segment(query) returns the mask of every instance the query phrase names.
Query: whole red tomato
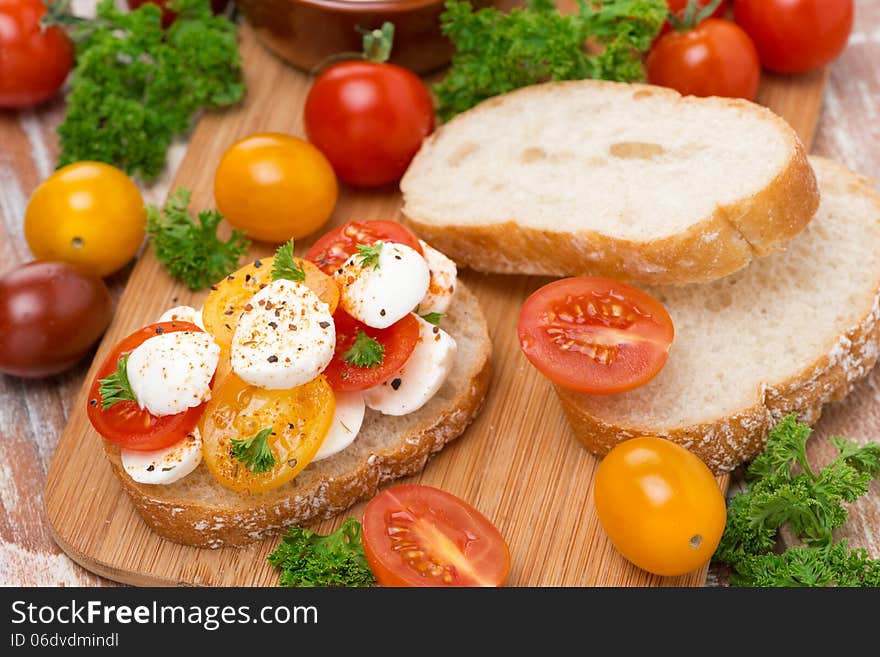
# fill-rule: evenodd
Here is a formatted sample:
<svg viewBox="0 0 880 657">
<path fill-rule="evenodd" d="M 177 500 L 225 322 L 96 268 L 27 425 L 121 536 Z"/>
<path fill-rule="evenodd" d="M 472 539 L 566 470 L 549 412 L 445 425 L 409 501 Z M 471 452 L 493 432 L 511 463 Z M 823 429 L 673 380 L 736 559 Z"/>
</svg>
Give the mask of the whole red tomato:
<svg viewBox="0 0 880 657">
<path fill-rule="evenodd" d="M 684 32 L 670 31 L 657 40 L 647 58 L 647 78 L 650 83 L 673 88 L 685 95 L 739 97 L 751 100 L 755 97 L 760 79 L 760 63 L 756 49 L 748 35 L 734 23 L 712 18 L 703 21 L 695 28 Z"/>
<path fill-rule="evenodd" d="M 88 353 L 109 325 L 112 315 L 112 301 L 109 292 L 101 279 L 83 269 L 61 262 L 40 261 L 26 264 L 7 273 L 0 280 L 0 372 L 23 377 L 40 377 L 59 373 L 71 367 Z"/>
<path fill-rule="evenodd" d="M 54 95 L 64 82 L 73 65 L 73 47 L 65 33 L 57 27 L 41 28 L 40 21 L 47 10 L 41 0 L 0 0 L 0 108 L 15 108 L 28 107 L 42 102 Z"/>
<path fill-rule="evenodd" d="M 331 66 L 317 77 L 307 97 L 304 116 L 305 127 L 308 138 L 328 159 L 341 180 L 356 186 L 377 186 L 396 181 L 402 176 L 426 136 L 432 132 L 434 125 L 434 108 L 430 94 L 421 79 L 409 70 L 393 64 L 367 61 L 348 61 Z"/>
<path fill-rule="evenodd" d="M 125 0 L 130 9 L 134 10 L 147 3 L 157 4 L 162 10 L 162 24 L 163 28 L 168 28 L 178 15 L 176 13 L 168 9 L 167 5 L 170 0 Z M 212 11 L 216 14 L 223 12 L 228 5 L 229 0 L 211 0 Z"/>
<path fill-rule="evenodd" d="M 827 65 L 837 57 L 846 46 L 853 25 L 854 9 L 854 0 L 734 0 L 735 21 L 747 32 L 754 42 L 764 67 L 779 73 L 797 73 L 815 69 Z"/>
</svg>

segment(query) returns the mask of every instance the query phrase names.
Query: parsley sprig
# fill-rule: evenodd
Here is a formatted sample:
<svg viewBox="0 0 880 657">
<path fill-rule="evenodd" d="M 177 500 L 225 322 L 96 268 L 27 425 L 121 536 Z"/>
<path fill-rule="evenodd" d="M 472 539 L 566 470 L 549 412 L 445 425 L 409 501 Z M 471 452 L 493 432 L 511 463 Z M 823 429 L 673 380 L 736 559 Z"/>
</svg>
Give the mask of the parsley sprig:
<svg viewBox="0 0 880 657">
<path fill-rule="evenodd" d="M 880 560 L 871 560 L 864 549 L 850 549 L 845 539 L 835 542 L 831 532 L 846 523 L 847 511 L 844 505 L 866 494 L 871 480 L 880 475 L 880 443 L 869 443 L 861 446 L 838 436 L 830 439 L 839 452 L 837 458 L 820 470 L 814 471 L 807 459 L 805 446 L 812 430 L 806 425 L 798 423 L 794 414 L 785 418 L 771 431 L 765 451 L 754 460 L 747 472 L 748 490 L 736 495 L 729 503 L 727 525 L 714 558 L 733 567 L 732 584 L 743 586 L 880 586 Z M 780 528 L 786 524 L 803 545 L 791 547 L 780 555 L 774 552 Z"/>
<path fill-rule="evenodd" d="M 245 439 L 232 439 L 231 456 L 244 464 L 247 469 L 255 474 L 259 474 L 269 471 L 275 466 L 277 461 L 268 444 L 268 438 L 273 432 L 273 428 L 269 427 L 261 430 L 251 438 Z"/>
<path fill-rule="evenodd" d="M 489 97 L 540 82 L 591 78 L 629 82 L 644 79 L 644 70 L 641 55 L 648 49 L 667 16 L 668 8 L 664 0 L 578 0 L 579 11 L 574 14 L 560 15 L 553 0 L 528 0 L 525 8 L 504 12 L 490 7 L 475 11 L 469 2 L 449 0 L 441 17 L 443 31 L 457 48 L 447 75 L 435 88 L 438 101 L 438 113 L 445 121 Z M 588 41 L 597 46 L 595 55 L 585 51 L 584 44 Z"/>
<path fill-rule="evenodd" d="M 145 179 L 154 178 L 164 168 L 167 151 L 174 137 L 189 131 L 193 115 L 200 109 L 222 107 L 238 102 L 244 92 L 235 24 L 224 16 L 213 16 L 208 0 L 177 0 L 175 9 L 179 15 L 166 32 L 161 26 L 161 10 L 153 3 L 147 3 L 135 11 L 119 11 L 112 0 L 100 0 L 95 20 L 73 17 L 68 10 L 69 2 L 53 3 L 44 22 L 63 26 L 76 42 L 76 63 L 67 100 L 65 119 L 58 129 L 61 145 L 58 166 L 82 160 L 97 160 L 118 166 L 130 174 L 138 173 Z"/>
<path fill-rule="evenodd" d="M 117 361 L 117 368 L 113 373 L 106 377 L 99 380 L 99 397 L 100 395 L 103 410 L 107 410 L 116 404 L 123 401 L 138 401 L 130 384 L 127 374 L 127 366 L 130 354 L 125 354 Z"/>
<path fill-rule="evenodd" d="M 358 367 L 371 368 L 383 364 L 385 348 L 378 340 L 369 336 L 363 331 L 358 329 L 355 341 L 352 345 L 342 356 L 342 360 L 347 363 Z"/>
<path fill-rule="evenodd" d="M 147 206 L 147 232 L 150 237 L 157 259 L 165 265 L 171 275 L 185 283 L 192 290 L 202 289 L 210 286 L 236 268 L 239 259 L 247 250 L 250 243 L 242 232 L 234 230 L 228 240 L 224 241 L 217 237 L 217 228 L 223 217 L 216 211 L 201 211 L 195 221 L 188 212 L 191 191 L 181 188 L 169 196 L 162 210 L 154 206 Z"/>
<path fill-rule="evenodd" d="M 379 269 L 379 259 L 384 243 L 381 241 L 377 241 L 371 245 L 361 244 L 357 244 L 358 255 L 360 264 L 364 267 L 372 266 L 374 270 Z"/>
<path fill-rule="evenodd" d="M 272 269 L 272 280 L 277 280 L 284 279 L 298 282 L 302 282 L 306 280 L 306 274 L 303 268 L 297 261 L 294 255 L 294 239 L 292 239 L 278 248 L 275 254 Z"/>
<path fill-rule="evenodd" d="M 291 527 L 276 550 L 269 555 L 268 561 L 280 571 L 278 586 L 292 587 L 296 586 L 305 587 L 319 586 L 326 587 L 357 587 L 374 585 L 376 580 L 365 558 L 361 535 L 361 525 L 357 520 L 349 518 L 334 533 L 324 536 L 307 529 Z"/>
</svg>

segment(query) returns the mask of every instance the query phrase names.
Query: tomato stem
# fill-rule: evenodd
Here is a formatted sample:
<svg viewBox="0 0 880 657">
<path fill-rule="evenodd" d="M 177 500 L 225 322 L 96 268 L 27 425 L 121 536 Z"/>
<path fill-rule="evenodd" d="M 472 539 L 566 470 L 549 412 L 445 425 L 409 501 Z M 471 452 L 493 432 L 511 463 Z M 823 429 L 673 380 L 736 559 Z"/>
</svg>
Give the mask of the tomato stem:
<svg viewBox="0 0 880 657">
<path fill-rule="evenodd" d="M 391 53 L 395 28 L 393 23 L 385 21 L 380 29 L 368 30 L 359 29 L 363 36 L 363 56 L 366 61 L 378 63 L 383 63 L 387 61 Z"/>
<path fill-rule="evenodd" d="M 669 12 L 667 20 L 674 29 L 679 32 L 686 32 L 693 29 L 712 14 L 720 5 L 723 0 L 714 0 L 700 10 L 699 0 L 688 0 L 688 3 L 682 14 L 682 12 L 675 13 Z"/>
</svg>

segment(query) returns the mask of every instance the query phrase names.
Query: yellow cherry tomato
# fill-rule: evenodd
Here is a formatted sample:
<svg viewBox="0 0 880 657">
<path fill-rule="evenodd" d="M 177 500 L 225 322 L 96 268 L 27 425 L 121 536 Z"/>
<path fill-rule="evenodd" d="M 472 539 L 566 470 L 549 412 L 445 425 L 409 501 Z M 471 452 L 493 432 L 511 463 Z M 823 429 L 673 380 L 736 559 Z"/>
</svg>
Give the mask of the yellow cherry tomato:
<svg viewBox="0 0 880 657">
<path fill-rule="evenodd" d="M 221 484 L 239 492 L 260 492 L 275 488 L 291 480 L 312 460 L 330 428 L 335 408 L 335 396 L 323 375 L 304 385 L 288 390 L 268 390 L 249 385 L 232 373 L 216 386 L 199 422 L 199 428 L 203 441 L 203 457 L 208 468 Z M 267 429 L 272 430 L 266 441 L 274 463 L 264 471 L 256 471 L 248 467 L 247 460 L 240 460 L 233 455 L 233 440 L 247 440 Z"/>
<path fill-rule="evenodd" d="M 272 282 L 273 256 L 255 261 L 241 268 L 212 286 L 212 290 L 206 300 L 202 312 L 202 316 L 206 331 L 211 334 L 224 352 L 228 351 L 239 318 L 245 306 L 257 292 Z M 335 312 L 339 299 L 339 290 L 334 280 L 322 272 L 314 263 L 295 257 L 295 262 L 304 270 L 306 277 L 303 283 L 308 287 L 323 301 L 328 304 L 330 313 Z"/>
<path fill-rule="evenodd" d="M 238 141 L 226 151 L 215 173 L 214 192 L 217 208 L 231 225 L 245 232 L 254 239 L 272 242 L 285 242 L 292 237 L 299 239 L 315 232 L 325 224 L 334 210 L 338 193 L 336 177 L 331 166 L 324 155 L 310 143 L 292 136 L 278 133 L 259 133 Z"/>
<path fill-rule="evenodd" d="M 25 237 L 34 256 L 40 260 L 59 260 L 78 265 L 100 276 L 107 276 L 119 270 L 135 256 L 144 239 L 146 214 L 142 197 L 136 185 L 125 173 L 115 167 L 99 162 L 78 162 L 62 168 L 45 180 L 36 190 L 30 200 L 25 217 Z"/>
<path fill-rule="evenodd" d="M 648 572 L 665 576 L 681 575 L 693 571 L 708 562 L 720 541 L 726 521 L 726 510 L 724 498 L 711 471 L 699 458 L 684 448 L 670 441 L 654 437 L 642 437 L 628 440 L 616 446 L 600 463 L 594 482 L 594 499 L 599 520 L 616 549 L 629 561 Z"/>
</svg>

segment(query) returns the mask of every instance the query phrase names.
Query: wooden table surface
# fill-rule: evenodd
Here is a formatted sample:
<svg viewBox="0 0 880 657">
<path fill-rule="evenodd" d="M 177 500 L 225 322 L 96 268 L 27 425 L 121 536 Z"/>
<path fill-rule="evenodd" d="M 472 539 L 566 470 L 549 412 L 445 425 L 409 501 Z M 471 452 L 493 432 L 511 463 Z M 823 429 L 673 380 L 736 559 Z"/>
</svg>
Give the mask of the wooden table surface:
<svg viewBox="0 0 880 657">
<path fill-rule="evenodd" d="M 0 505 L 0 586 L 101 586 L 114 584 L 80 568 L 65 556 L 52 541 L 46 522 L 42 496 L 48 467 L 56 442 L 88 366 L 88 360 L 61 376 L 35 381 L 18 379 L 0 374 Z M 856 23 L 848 48 L 832 68 L 814 148 L 815 153 L 832 157 L 865 175 L 880 180 L 880 3 L 875 0 L 857 0 Z M 29 194 L 53 170 L 57 144 L 54 131 L 63 114 L 63 100 L 56 100 L 37 109 L 19 112 L 0 111 L 0 275 L 32 257 L 23 236 L 23 218 Z M 182 142 L 173 149 L 166 172 L 150 187 L 142 187 L 146 202 L 161 203 L 186 145 Z M 107 280 L 117 299 L 128 277 L 128 268 Z M 80 13 L 95 4 L 93 0 L 81 0 L 74 5 Z M 877 549 L 869 535 L 864 538 L 872 552 Z M 873 389 L 876 374 L 865 384 Z M 880 425 L 875 435 L 866 438 L 880 438 Z"/>
</svg>

